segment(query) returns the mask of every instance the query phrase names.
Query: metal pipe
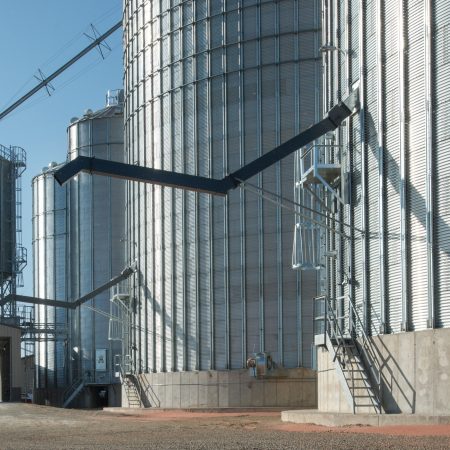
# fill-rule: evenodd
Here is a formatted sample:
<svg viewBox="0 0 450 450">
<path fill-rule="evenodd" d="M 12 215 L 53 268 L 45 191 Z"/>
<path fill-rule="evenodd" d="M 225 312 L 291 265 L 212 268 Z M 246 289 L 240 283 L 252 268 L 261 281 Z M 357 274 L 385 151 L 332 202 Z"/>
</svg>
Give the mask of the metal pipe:
<svg viewBox="0 0 450 450">
<path fill-rule="evenodd" d="M 402 308 L 401 327 L 402 331 L 407 331 L 409 306 L 408 304 L 407 251 L 406 232 L 407 234 L 406 176 L 406 97 L 405 77 L 406 75 L 405 51 L 406 47 L 405 36 L 404 0 L 399 0 L 398 23 L 398 37 L 399 47 L 398 51 L 399 57 L 399 102 L 400 124 L 400 141 L 399 145 L 400 159 L 399 163 L 400 177 L 400 235 L 401 257 L 401 298 Z"/>
<path fill-rule="evenodd" d="M 365 85 L 366 81 L 365 76 L 366 71 L 365 64 L 365 58 L 366 54 L 364 42 L 365 42 L 365 10 L 366 6 L 364 1 L 360 0 L 359 5 L 359 82 L 360 108 L 360 135 L 361 157 L 361 226 L 363 232 L 361 236 L 362 256 L 362 284 L 363 320 L 364 331 L 367 332 L 369 328 L 369 317 L 370 311 L 368 293 L 368 276 L 367 237 L 366 230 L 367 226 L 366 222 L 367 208 L 367 162 L 366 153 L 367 151 L 365 129 L 366 122 L 365 111 Z"/>
<path fill-rule="evenodd" d="M 263 202 L 261 196 L 257 200 L 258 244 L 258 285 L 259 307 L 259 352 L 265 352 L 265 315 L 264 292 L 264 237 Z M 257 32 L 256 51 L 257 80 L 256 99 L 257 110 L 256 115 L 256 147 L 259 158 L 261 158 L 263 153 L 262 146 L 262 97 L 262 71 L 260 67 L 262 58 L 261 41 L 261 6 L 259 3 L 256 8 L 256 28 Z M 258 171 L 257 183 L 260 188 L 263 181 L 261 171 Z M 245 178 L 238 175 L 239 180 Z"/>
<path fill-rule="evenodd" d="M 304 361 L 303 346 L 303 315 L 302 306 L 303 302 L 302 291 L 302 285 L 303 271 L 297 270 L 295 287 L 296 293 L 296 328 L 297 350 L 297 366 L 299 367 L 303 366 Z M 300 123 L 300 85 L 299 68 L 295 72 L 295 89 L 294 93 L 295 109 L 295 119 L 294 123 L 296 133 L 299 133 Z M 295 7 L 294 15 L 295 31 L 299 32 L 299 2 L 297 1 Z M 300 57 L 300 48 L 299 41 L 297 38 L 294 42 L 294 57 L 299 60 Z M 297 200 L 295 193 L 301 192 L 298 187 L 294 184 L 294 200 Z M 299 152 L 297 152 L 296 157 L 300 164 Z M 295 226 L 297 226 L 297 216 L 295 216 Z M 326 0 L 322 0 L 322 4 L 325 6 Z M 326 54 L 322 53 L 322 61 Z M 299 180 L 297 178 L 293 180 L 295 183 Z M 325 80 L 323 77 L 323 85 L 325 86 Z M 325 71 L 323 71 L 323 76 L 325 76 Z M 300 174 L 298 170 L 296 174 Z M 296 233 L 297 229 L 293 232 Z"/>
<path fill-rule="evenodd" d="M 350 232 L 351 237 L 348 242 L 344 242 L 344 248 L 346 249 L 348 257 L 348 267 L 347 269 L 349 282 L 348 291 L 348 306 L 343 301 L 341 308 L 342 312 L 349 315 L 349 329 L 351 334 L 353 331 L 353 322 L 350 318 L 351 313 L 350 308 L 350 303 L 354 301 L 355 297 L 355 284 L 354 249 L 356 244 L 353 231 L 355 219 L 354 214 L 353 195 L 350 195 L 348 212 L 349 216 Z M 350 120 L 348 120 L 347 125 L 344 131 L 344 141 L 347 148 L 348 162 L 348 173 L 354 174 L 355 169 L 350 157 L 350 150 L 352 150 L 352 129 Z M 349 12 L 350 4 L 350 0 L 344 1 L 345 13 L 345 20 L 346 24 L 344 37 L 345 41 L 345 49 L 349 50 L 351 41 L 349 33 L 350 21 Z M 345 60 L 345 86 L 346 92 L 349 92 L 351 83 L 350 76 L 351 64 L 349 51 Z M 352 193 L 353 186 L 351 182 L 352 178 L 350 178 L 350 185 L 349 189 Z M 338 308 L 337 304 L 335 307 Z"/>
<path fill-rule="evenodd" d="M 214 227 L 213 216 L 214 200 L 210 195 L 208 206 L 209 206 L 208 217 L 209 247 L 209 263 L 210 267 L 209 288 L 210 312 L 210 331 L 209 335 L 210 341 L 210 368 L 211 370 L 215 369 L 216 350 L 215 347 L 215 307 L 213 299 L 214 299 L 214 286 L 215 270 L 213 262 L 214 260 Z M 209 176 L 213 176 L 213 152 L 211 139 L 208 139 L 208 164 Z M 211 80 L 208 81 L 207 98 L 207 110 L 208 118 L 212 118 Z M 208 136 L 212 136 L 212 127 L 211 120 L 208 120 Z M 208 58 L 209 70 L 210 74 L 211 62 Z"/>
<path fill-rule="evenodd" d="M 283 281 L 282 232 L 282 210 L 278 205 L 276 208 L 276 226 L 277 254 L 276 258 L 277 264 L 277 328 L 278 345 L 277 347 L 278 353 L 278 361 L 281 366 L 285 365 L 283 351 L 284 347 L 283 330 Z M 280 143 L 281 125 L 280 112 L 280 67 L 278 64 L 275 69 L 276 73 L 275 78 L 276 82 L 275 97 L 276 143 L 278 146 Z M 275 166 L 276 175 L 276 190 L 279 197 L 282 193 L 281 178 L 281 172 L 280 161 Z M 280 28 L 280 20 L 279 3 L 275 3 L 275 34 L 279 36 Z M 275 61 L 280 61 L 280 38 L 277 36 L 275 47 Z"/>
<path fill-rule="evenodd" d="M 379 262 L 380 284 L 379 288 L 381 329 L 377 331 L 381 333 L 385 332 L 386 319 L 385 278 L 385 211 L 385 200 L 384 157 L 384 108 L 383 97 L 384 85 L 383 40 L 383 36 L 382 32 L 383 28 L 382 8 L 383 0 L 377 0 L 376 5 L 377 11 L 376 11 L 377 55 L 377 61 L 376 65 L 377 69 L 377 140 L 378 174 L 378 206 L 379 228 Z"/>
<path fill-rule="evenodd" d="M 225 359 L 226 369 L 232 369 L 231 360 L 231 316 L 230 293 L 230 235 L 229 231 L 230 225 L 230 200 L 228 196 L 224 200 L 224 284 L 225 306 Z M 225 46 L 226 40 L 226 29 L 223 22 L 224 17 L 222 14 L 222 59 L 225 65 L 224 70 L 224 74 L 222 74 L 222 95 L 223 101 L 222 110 L 223 122 L 222 126 L 223 140 L 223 154 L 224 170 L 223 175 L 227 174 L 229 169 L 229 157 L 228 132 L 228 120 L 227 109 L 228 103 L 226 77 L 225 73 L 227 72 L 226 62 L 227 62 Z"/>
<path fill-rule="evenodd" d="M 432 59 L 433 44 L 432 5 L 432 0 L 425 0 L 425 89 L 426 117 L 425 121 L 426 131 L 426 222 L 427 248 L 427 267 L 428 281 L 427 285 L 428 295 L 428 328 L 434 328 L 435 324 L 435 301 L 434 278 L 435 268 L 433 248 L 434 242 L 434 230 L 433 221 L 434 211 L 433 166 L 434 162 L 433 153 L 433 102 L 432 79 L 433 74 Z"/>
<path fill-rule="evenodd" d="M 241 187 L 240 192 L 240 242 L 241 252 L 240 256 L 241 270 L 241 275 L 240 279 L 241 287 L 240 291 L 241 299 L 241 312 L 242 316 L 241 325 L 241 331 L 242 361 L 241 359 L 242 368 L 246 368 L 246 361 L 248 356 L 247 341 L 247 301 L 246 278 L 246 231 L 246 192 Z M 244 150 L 245 146 L 244 131 L 245 126 L 244 121 L 245 108 L 244 95 L 244 76 L 242 72 L 239 72 L 239 109 L 241 112 L 239 119 L 239 163 L 242 168 L 245 164 L 245 154 Z M 243 28 L 243 16 L 240 12 L 239 17 L 240 39 L 242 38 Z M 240 61 L 243 61 L 244 54 L 243 49 L 243 45 L 239 42 L 239 55 Z"/>
</svg>

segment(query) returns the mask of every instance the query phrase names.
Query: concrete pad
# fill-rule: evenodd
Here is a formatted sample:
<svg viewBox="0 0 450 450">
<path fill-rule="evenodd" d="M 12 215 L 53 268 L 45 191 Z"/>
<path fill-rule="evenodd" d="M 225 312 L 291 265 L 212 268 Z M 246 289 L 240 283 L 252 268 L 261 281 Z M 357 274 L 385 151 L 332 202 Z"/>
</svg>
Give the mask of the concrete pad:
<svg viewBox="0 0 450 450">
<path fill-rule="evenodd" d="M 339 413 L 329 413 L 316 410 L 294 410 L 290 411 L 282 411 L 280 419 L 284 422 L 288 422 L 304 424 L 310 423 L 325 426 L 338 426 L 361 425 L 376 426 L 399 425 L 425 425 L 450 424 L 450 415 L 444 416 L 438 416 L 411 414 L 361 414 Z"/>
<path fill-rule="evenodd" d="M 206 413 L 240 414 L 247 413 L 281 413 L 284 408 L 276 407 L 234 407 L 220 408 L 216 407 L 206 408 L 199 407 L 193 408 L 140 408 L 134 409 L 122 407 L 105 407 L 101 409 L 106 412 L 133 415 L 145 415 L 150 413 L 167 412 L 183 412 Z"/>
</svg>

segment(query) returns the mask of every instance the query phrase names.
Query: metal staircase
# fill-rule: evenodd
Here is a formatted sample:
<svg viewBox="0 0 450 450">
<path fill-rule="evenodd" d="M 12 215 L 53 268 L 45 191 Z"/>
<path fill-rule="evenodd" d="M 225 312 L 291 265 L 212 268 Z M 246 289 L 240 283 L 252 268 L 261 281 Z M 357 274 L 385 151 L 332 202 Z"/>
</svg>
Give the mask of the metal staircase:
<svg viewBox="0 0 450 450">
<path fill-rule="evenodd" d="M 116 376 L 118 375 L 127 399 L 128 407 L 131 408 L 139 408 L 144 407 L 141 394 L 142 389 L 140 388 L 139 381 L 135 375 L 134 364 L 131 355 L 115 355 L 115 366 Z"/>
<path fill-rule="evenodd" d="M 128 406 L 130 408 L 140 408 L 143 406 L 140 394 L 138 389 L 135 383 L 135 378 L 132 374 L 128 374 L 121 378 L 123 388 L 124 386 L 124 391 L 127 398 Z"/>
<path fill-rule="evenodd" d="M 379 365 L 356 309 L 348 296 L 333 299 L 329 299 L 325 296 L 314 298 L 315 306 L 315 344 L 325 346 L 330 353 L 334 363 L 337 374 L 353 413 L 372 413 L 379 414 L 383 412 L 381 401 L 381 374 Z M 346 314 L 338 313 L 345 310 Z"/>
<path fill-rule="evenodd" d="M 85 382 L 84 378 L 80 378 L 75 381 L 64 393 L 63 400 L 63 408 L 67 408 L 72 402 L 81 392 L 84 388 L 85 386 Z"/>
</svg>

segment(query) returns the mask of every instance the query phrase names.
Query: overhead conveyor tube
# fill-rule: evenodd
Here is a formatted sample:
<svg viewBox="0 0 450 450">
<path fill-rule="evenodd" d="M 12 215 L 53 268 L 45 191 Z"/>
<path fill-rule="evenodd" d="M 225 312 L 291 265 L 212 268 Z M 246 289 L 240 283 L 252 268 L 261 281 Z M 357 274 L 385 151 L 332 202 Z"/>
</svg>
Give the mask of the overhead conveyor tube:
<svg viewBox="0 0 450 450">
<path fill-rule="evenodd" d="M 301 133 L 250 163 L 220 180 L 150 168 L 100 159 L 80 156 L 65 164 L 53 173 L 58 183 L 62 185 L 80 172 L 86 172 L 94 174 L 172 187 L 224 196 L 231 190 L 236 188 L 243 182 L 266 169 L 289 155 L 327 133 L 339 127 L 343 121 L 359 109 L 359 92 L 357 88 L 351 95 L 334 107 L 327 113 L 326 117 Z"/>
<path fill-rule="evenodd" d="M 193 191 L 206 192 L 217 195 L 226 195 L 228 190 L 224 185 L 223 180 L 219 180 L 156 169 L 133 165 L 107 160 L 83 156 L 79 156 L 55 171 L 54 176 L 60 185 L 63 184 L 80 172 L 87 172 L 91 174 L 110 176 L 117 178 L 150 183 L 155 184 L 180 188 Z"/>
<path fill-rule="evenodd" d="M 73 301 L 68 300 L 68 301 L 45 299 L 36 297 L 11 294 L 0 300 L 0 307 L 11 301 L 48 306 L 59 307 L 69 309 L 74 309 L 113 286 L 126 279 L 135 272 L 135 268 L 130 266 L 124 269 L 121 274 L 113 278 L 106 283 L 85 295 Z"/>
</svg>

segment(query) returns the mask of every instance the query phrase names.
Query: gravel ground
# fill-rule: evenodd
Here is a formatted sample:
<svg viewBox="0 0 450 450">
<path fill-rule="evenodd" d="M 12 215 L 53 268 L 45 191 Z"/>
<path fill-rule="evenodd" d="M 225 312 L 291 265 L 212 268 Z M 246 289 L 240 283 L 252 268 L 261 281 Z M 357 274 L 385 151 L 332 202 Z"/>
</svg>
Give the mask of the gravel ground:
<svg viewBox="0 0 450 450">
<path fill-rule="evenodd" d="M 69 410 L 33 405 L 0 403 L 0 449 L 10 450 L 33 449 L 148 449 L 347 449 L 450 449 L 450 425 L 411 427 L 350 427 L 332 428 L 282 423 L 278 412 L 205 413 L 176 411 L 146 411 L 142 413 L 120 413 L 101 411 Z"/>
</svg>

